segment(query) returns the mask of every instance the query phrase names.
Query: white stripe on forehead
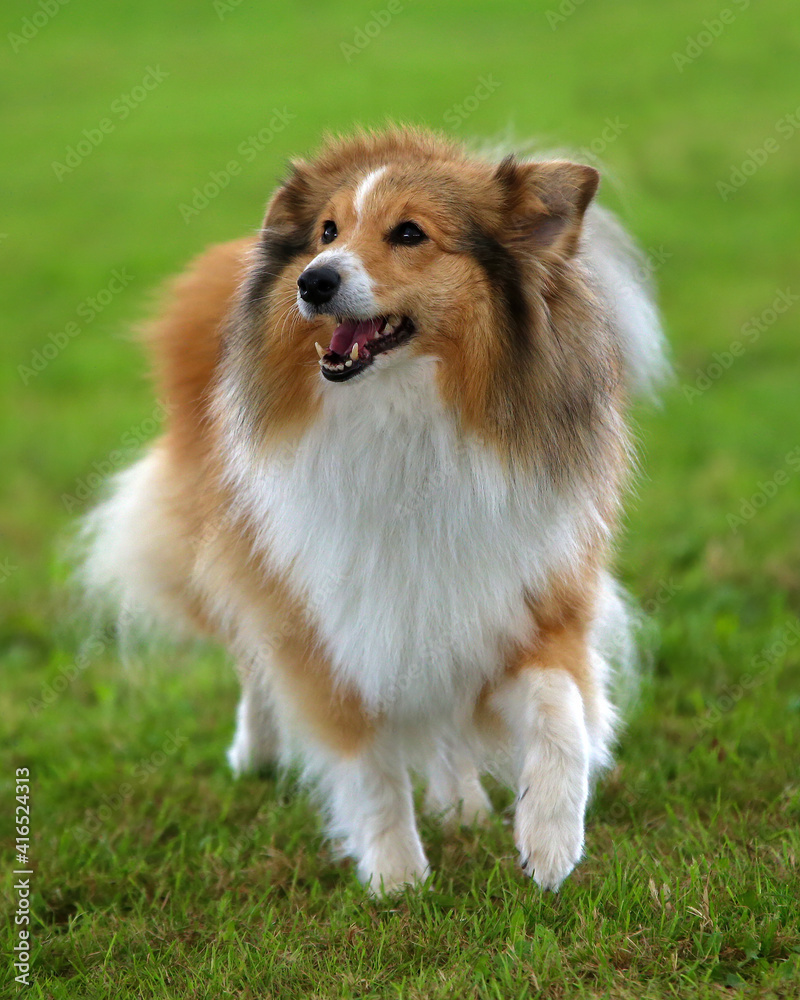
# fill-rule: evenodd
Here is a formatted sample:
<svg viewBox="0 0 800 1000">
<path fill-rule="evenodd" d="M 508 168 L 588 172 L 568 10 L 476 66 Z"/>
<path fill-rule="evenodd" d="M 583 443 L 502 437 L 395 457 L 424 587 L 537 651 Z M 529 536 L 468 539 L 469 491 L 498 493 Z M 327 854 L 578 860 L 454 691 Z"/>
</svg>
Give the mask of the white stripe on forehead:
<svg viewBox="0 0 800 1000">
<path fill-rule="evenodd" d="M 354 205 L 358 218 L 361 216 L 366 198 L 377 182 L 386 170 L 388 168 L 384 165 L 368 174 L 359 184 L 356 190 L 354 200 Z"/>
</svg>

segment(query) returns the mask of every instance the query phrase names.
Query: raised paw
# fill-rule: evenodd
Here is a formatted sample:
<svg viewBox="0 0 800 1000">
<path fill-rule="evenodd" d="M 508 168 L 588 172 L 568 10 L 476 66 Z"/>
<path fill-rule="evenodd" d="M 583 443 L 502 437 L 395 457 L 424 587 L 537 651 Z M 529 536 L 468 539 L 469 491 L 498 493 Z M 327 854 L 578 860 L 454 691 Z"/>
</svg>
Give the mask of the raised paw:
<svg viewBox="0 0 800 1000">
<path fill-rule="evenodd" d="M 557 891 L 562 882 L 573 870 L 582 856 L 584 844 L 584 832 L 583 811 L 560 808 L 547 814 L 535 802 L 532 794 L 523 793 L 518 802 L 515 819 L 515 841 L 520 854 L 520 863 L 525 873 L 532 878 L 542 890 Z"/>
</svg>

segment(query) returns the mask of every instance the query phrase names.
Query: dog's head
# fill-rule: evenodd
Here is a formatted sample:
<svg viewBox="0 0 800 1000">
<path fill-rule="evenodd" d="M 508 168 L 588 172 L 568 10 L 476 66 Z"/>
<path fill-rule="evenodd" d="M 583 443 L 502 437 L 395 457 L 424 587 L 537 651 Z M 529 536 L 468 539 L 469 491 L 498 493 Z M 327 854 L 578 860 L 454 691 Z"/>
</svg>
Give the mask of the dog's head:
<svg viewBox="0 0 800 1000">
<path fill-rule="evenodd" d="M 574 359 L 564 355 L 564 344 L 548 344 L 552 307 L 569 275 L 585 211 L 597 188 L 599 176 L 594 168 L 566 161 L 520 162 L 510 156 L 498 164 L 468 155 L 460 146 L 423 131 L 398 130 L 330 142 L 313 162 L 297 162 L 269 204 L 255 262 L 244 292 L 264 338 L 263 375 L 271 364 L 275 383 L 312 378 L 319 384 L 364 382 L 422 356 L 436 359 L 441 393 L 473 425 L 503 418 L 509 431 L 525 414 L 514 413 L 513 397 L 531 396 L 528 375 L 533 369 L 557 379 L 568 396 L 582 382 Z M 348 392 L 347 387 L 337 385 L 329 391 Z"/>
</svg>

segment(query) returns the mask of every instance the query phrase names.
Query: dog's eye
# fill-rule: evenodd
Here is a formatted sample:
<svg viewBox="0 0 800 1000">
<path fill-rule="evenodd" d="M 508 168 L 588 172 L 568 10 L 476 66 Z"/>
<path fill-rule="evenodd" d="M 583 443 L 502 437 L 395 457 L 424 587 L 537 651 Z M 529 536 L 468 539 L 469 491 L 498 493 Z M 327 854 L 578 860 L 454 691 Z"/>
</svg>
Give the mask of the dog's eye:
<svg viewBox="0 0 800 1000">
<path fill-rule="evenodd" d="M 427 240 L 427 236 L 419 226 L 412 222 L 408 221 L 399 224 L 389 234 L 389 242 L 395 245 L 408 246 L 415 246 Z"/>
<path fill-rule="evenodd" d="M 338 235 L 338 231 L 335 222 L 328 220 L 323 223 L 323 229 L 321 238 L 321 242 L 325 244 L 333 242 Z"/>
</svg>

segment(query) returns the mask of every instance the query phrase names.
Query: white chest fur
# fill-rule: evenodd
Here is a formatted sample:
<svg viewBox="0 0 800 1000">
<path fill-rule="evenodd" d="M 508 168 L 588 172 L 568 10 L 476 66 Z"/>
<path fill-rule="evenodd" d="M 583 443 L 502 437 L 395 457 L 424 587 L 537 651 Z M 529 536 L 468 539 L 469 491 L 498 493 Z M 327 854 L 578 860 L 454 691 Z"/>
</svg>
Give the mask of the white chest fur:
<svg viewBox="0 0 800 1000">
<path fill-rule="evenodd" d="M 530 626 L 524 603 L 525 589 L 537 592 L 553 569 L 569 563 L 577 554 L 580 525 L 587 526 L 587 504 L 557 499 L 547 485 L 531 476 L 523 482 L 507 477 L 493 453 L 476 442 L 464 442 L 437 400 L 432 359 L 394 360 L 389 369 L 378 369 L 351 384 L 323 384 L 323 415 L 295 447 L 256 465 L 239 450 L 231 471 L 248 514 L 259 527 L 259 543 L 266 558 L 286 573 L 309 608 L 340 681 L 357 689 L 368 705 L 405 715 L 456 708 L 501 666 L 502 642 L 523 637 Z"/>
</svg>

